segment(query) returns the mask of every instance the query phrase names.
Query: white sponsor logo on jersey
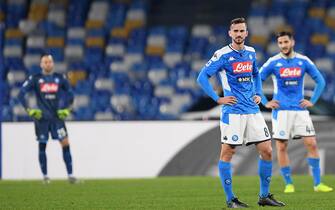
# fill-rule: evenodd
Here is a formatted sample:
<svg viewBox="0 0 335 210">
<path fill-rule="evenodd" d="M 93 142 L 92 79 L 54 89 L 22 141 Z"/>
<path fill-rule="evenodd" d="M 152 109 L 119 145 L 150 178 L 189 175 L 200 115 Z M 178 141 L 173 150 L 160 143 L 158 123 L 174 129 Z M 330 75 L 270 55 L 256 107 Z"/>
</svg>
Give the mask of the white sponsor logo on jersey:
<svg viewBox="0 0 335 210">
<path fill-rule="evenodd" d="M 236 73 L 243 73 L 252 72 L 252 66 L 251 61 L 247 61 L 243 62 L 236 62 L 232 64 L 233 66 L 233 72 Z"/>
<path fill-rule="evenodd" d="M 300 77 L 301 75 L 301 68 L 297 67 L 291 67 L 289 68 L 281 68 L 280 71 L 280 77 L 285 78 Z"/>
<path fill-rule="evenodd" d="M 40 91 L 44 93 L 56 93 L 58 90 L 58 84 L 56 83 L 44 83 L 40 84 Z"/>
</svg>

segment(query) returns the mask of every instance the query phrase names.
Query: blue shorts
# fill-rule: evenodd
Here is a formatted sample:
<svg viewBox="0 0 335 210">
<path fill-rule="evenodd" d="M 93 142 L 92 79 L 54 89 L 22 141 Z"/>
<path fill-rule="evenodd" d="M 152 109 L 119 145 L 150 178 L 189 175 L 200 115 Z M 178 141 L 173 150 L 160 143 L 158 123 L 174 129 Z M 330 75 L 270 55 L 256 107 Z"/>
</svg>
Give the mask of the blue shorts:
<svg viewBox="0 0 335 210">
<path fill-rule="evenodd" d="M 66 127 L 64 121 L 60 120 L 36 120 L 35 122 L 34 120 L 35 126 L 35 132 L 37 139 L 37 141 L 42 142 L 47 142 L 49 138 L 49 131 L 51 134 L 52 139 L 57 140 L 62 140 L 68 136 Z"/>
</svg>

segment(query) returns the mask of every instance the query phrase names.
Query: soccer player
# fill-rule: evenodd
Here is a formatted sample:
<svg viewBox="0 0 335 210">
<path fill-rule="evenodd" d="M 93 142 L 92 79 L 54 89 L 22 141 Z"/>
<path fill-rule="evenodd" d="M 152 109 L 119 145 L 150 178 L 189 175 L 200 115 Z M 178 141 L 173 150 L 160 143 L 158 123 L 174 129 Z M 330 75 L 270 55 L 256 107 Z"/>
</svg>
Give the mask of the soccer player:
<svg viewBox="0 0 335 210">
<path fill-rule="evenodd" d="M 276 141 L 278 161 L 281 168 L 281 173 L 285 181 L 286 185 L 284 193 L 293 193 L 295 190 L 291 176 L 291 169 L 289 165 L 289 159 L 287 151 L 289 138 L 297 139 L 302 138 L 308 153 L 307 161 L 312 170 L 314 182 L 314 190 L 317 192 L 331 192 L 333 189 L 322 183 L 320 176 L 320 162 L 313 124 L 307 108 L 312 106 L 316 103 L 322 92 L 325 86 L 325 80 L 312 61 L 307 57 L 298 53 L 294 52 L 294 46 L 295 42 L 292 33 L 284 31 L 277 34 L 277 44 L 281 52 L 267 60 L 260 70 L 261 80 L 266 80 L 269 75 L 273 75 L 274 87 L 274 95 L 272 100 L 268 101 L 266 97 L 262 94 L 262 104 L 268 108 L 273 110 L 272 115 L 273 137 Z M 305 72 L 312 77 L 316 84 L 313 94 L 310 100 L 304 99 L 304 78 Z"/>
<path fill-rule="evenodd" d="M 49 183 L 50 181 L 47 172 L 47 165 L 46 148 L 50 132 L 53 139 L 57 139 L 62 147 L 63 153 L 63 157 L 66 167 L 68 175 L 68 179 L 70 183 L 76 183 L 77 179 L 72 174 L 72 160 L 67 130 L 65 125 L 64 120 L 70 113 L 70 109 L 64 107 L 60 107 L 60 95 L 62 91 L 68 96 L 68 105 L 72 104 L 74 97 L 69 84 L 65 77 L 63 75 L 53 72 L 54 64 L 52 56 L 48 54 L 41 56 L 40 66 L 42 69 L 42 73 L 30 76 L 24 83 L 21 89 L 18 97 L 20 101 L 29 114 L 29 116 L 33 118 L 35 127 L 35 133 L 37 138 L 39 150 L 39 162 L 43 177 L 44 183 Z M 37 101 L 37 108 L 28 107 L 25 98 L 26 93 L 31 91 L 36 95 Z"/>
<path fill-rule="evenodd" d="M 231 160 L 235 152 L 237 146 L 244 144 L 249 145 L 254 144 L 256 147 L 260 156 L 258 164 L 258 171 L 260 179 L 260 190 L 258 204 L 262 206 L 284 206 L 285 204 L 276 200 L 269 190 L 272 173 L 272 157 L 271 136 L 264 119 L 260 112 L 258 104 L 260 103 L 261 99 L 260 95 L 262 90 L 261 81 L 256 64 L 256 54 L 254 48 L 244 45 L 245 39 L 248 34 L 246 22 L 244 18 L 236 18 L 231 21 L 229 35 L 232 39 L 232 43 L 216 51 L 212 57 L 200 72 L 197 80 L 199 84 L 208 96 L 222 106 L 222 110 L 220 123 L 221 135 L 221 150 L 220 159 L 218 165 L 220 177 L 225 194 L 228 208 L 246 208 L 248 205 L 240 201 L 233 192 L 232 187 L 232 171 Z M 223 88 L 224 93 L 224 97 L 219 97 L 215 92 L 209 81 L 214 74 L 219 78 Z"/>
</svg>

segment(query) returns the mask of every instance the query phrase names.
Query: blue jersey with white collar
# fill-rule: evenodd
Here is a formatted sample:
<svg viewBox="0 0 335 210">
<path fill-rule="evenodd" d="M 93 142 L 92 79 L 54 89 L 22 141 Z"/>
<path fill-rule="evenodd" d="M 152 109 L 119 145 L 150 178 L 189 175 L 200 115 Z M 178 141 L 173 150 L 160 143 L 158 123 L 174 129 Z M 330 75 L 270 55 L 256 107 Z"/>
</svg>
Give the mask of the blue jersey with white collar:
<svg viewBox="0 0 335 210">
<path fill-rule="evenodd" d="M 25 97 L 25 93 L 32 91 L 36 96 L 37 104 L 38 108 L 42 110 L 42 119 L 47 120 L 51 120 L 58 119 L 57 110 L 64 108 L 69 105 L 73 102 L 74 96 L 72 91 L 68 82 L 64 76 L 58 73 L 54 73 L 49 75 L 45 75 L 41 73 L 38 74 L 29 76 L 29 77 L 24 83 L 22 87 L 18 96 L 19 100 L 26 109 L 29 108 L 26 102 Z M 60 97 L 62 92 L 66 94 L 67 98 L 68 99 L 65 103 L 63 107 L 60 104 Z"/>
<path fill-rule="evenodd" d="M 296 52 L 292 58 L 286 58 L 280 53 L 268 59 L 266 63 L 261 67 L 260 72 L 261 78 L 263 81 L 267 79 L 268 76 L 272 75 L 273 80 L 274 84 L 274 92 L 273 99 L 279 101 L 279 106 L 278 110 L 306 110 L 306 108 L 300 107 L 300 103 L 304 98 L 304 79 L 305 73 L 308 73 L 316 83 L 314 91 L 310 101 L 314 104 L 318 99 L 320 97 L 321 93 L 325 86 L 325 82 L 324 79 L 319 71 L 312 61 L 307 57 Z M 263 95 L 262 102 L 264 105 L 267 103 L 267 99 Z"/>
<path fill-rule="evenodd" d="M 247 46 L 242 50 L 238 51 L 234 49 L 229 45 L 228 45 L 215 52 L 213 56 L 202 69 L 197 80 L 199 84 L 207 94 L 216 102 L 219 98 L 208 81 L 211 76 L 216 75 L 220 80 L 223 90 L 225 96 L 233 96 L 237 98 L 237 103 L 233 105 L 222 105 L 222 113 L 235 114 L 251 114 L 259 112 L 259 106 L 255 103 L 253 98 L 256 94 L 261 96 L 261 81 L 258 73 L 258 69 L 256 63 L 256 54 L 254 48 Z"/>
</svg>

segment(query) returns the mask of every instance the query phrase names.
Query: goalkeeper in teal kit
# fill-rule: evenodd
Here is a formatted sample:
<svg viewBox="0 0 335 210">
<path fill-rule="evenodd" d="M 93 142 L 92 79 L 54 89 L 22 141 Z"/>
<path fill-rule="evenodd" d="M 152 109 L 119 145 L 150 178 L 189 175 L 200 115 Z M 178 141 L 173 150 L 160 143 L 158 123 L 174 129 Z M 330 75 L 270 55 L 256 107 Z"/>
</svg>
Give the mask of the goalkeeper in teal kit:
<svg viewBox="0 0 335 210">
<path fill-rule="evenodd" d="M 270 192 L 270 183 L 272 175 L 272 157 L 271 136 L 267 126 L 258 106 L 261 100 L 262 90 L 260 77 L 256 63 L 256 54 L 254 48 L 244 45 L 244 41 L 248 34 L 245 18 L 238 18 L 231 21 L 229 35 L 232 39 L 232 43 L 218 50 L 200 72 L 197 80 L 199 84 L 208 96 L 222 106 L 222 110 L 220 123 L 221 135 L 221 152 L 218 167 L 221 181 L 226 197 L 227 208 L 247 208 L 248 205 L 239 200 L 233 191 L 232 167 L 231 162 L 237 146 L 244 144 L 249 145 L 255 145 L 260 157 L 258 164 L 258 171 L 260 179 L 260 188 L 258 204 L 262 206 L 286 206 L 283 202 L 276 200 Z M 209 81 L 211 76 L 217 76 L 220 80 L 224 93 L 224 97 L 219 97 L 215 92 Z"/>
<path fill-rule="evenodd" d="M 43 177 L 44 183 L 49 183 L 50 181 L 47 172 L 47 165 L 46 148 L 50 133 L 52 138 L 59 141 L 62 147 L 64 160 L 68 175 L 68 179 L 70 183 L 76 183 L 77 179 L 72 174 L 72 160 L 67 130 L 64 121 L 66 117 L 70 114 L 70 110 L 66 107 L 60 107 L 60 100 L 59 98 L 62 91 L 66 94 L 67 101 L 65 104 L 71 105 L 74 97 L 69 84 L 63 75 L 53 72 L 54 64 L 52 56 L 47 54 L 41 57 L 40 67 L 42 68 L 42 72 L 35 75 L 31 75 L 24 83 L 18 96 L 19 100 L 27 111 L 29 116 L 33 118 L 35 127 L 35 132 L 39 147 L 39 162 Z M 25 97 L 27 92 L 32 92 L 36 95 L 37 103 L 37 108 L 28 107 Z"/>
<path fill-rule="evenodd" d="M 291 171 L 287 149 L 289 139 L 302 139 L 308 153 L 307 161 L 312 171 L 314 182 L 314 191 L 319 192 L 329 192 L 334 189 L 322 183 L 320 175 L 320 161 L 314 127 L 307 108 L 312 106 L 316 103 L 322 92 L 325 86 L 325 81 L 318 69 L 311 60 L 307 57 L 293 51 L 294 43 L 292 33 L 283 31 L 277 35 L 277 44 L 281 52 L 272 57 L 264 64 L 260 70 L 260 74 L 263 81 L 271 75 L 274 83 L 274 91 L 273 100 L 268 101 L 264 94 L 262 97 L 262 103 L 268 108 L 272 109 L 272 115 L 273 137 L 276 141 L 278 161 L 281 168 L 281 172 L 286 184 L 284 191 L 286 193 L 293 193 L 295 190 L 291 176 Z M 304 76 L 306 73 L 310 75 L 316 84 L 313 94 L 310 100 L 304 99 Z"/>
</svg>

